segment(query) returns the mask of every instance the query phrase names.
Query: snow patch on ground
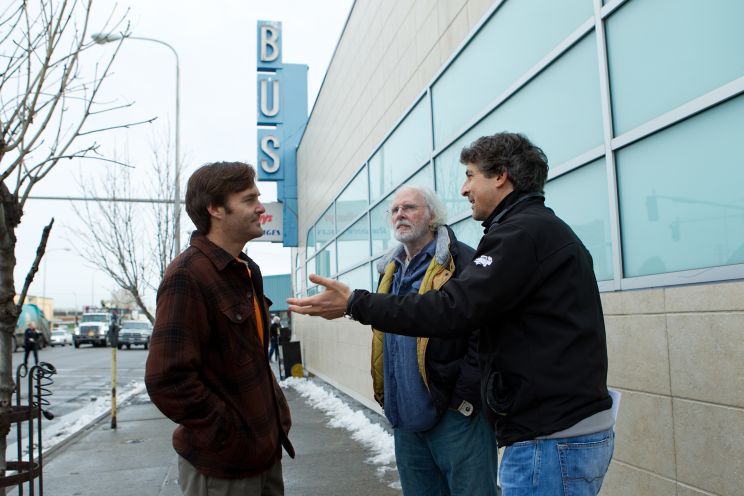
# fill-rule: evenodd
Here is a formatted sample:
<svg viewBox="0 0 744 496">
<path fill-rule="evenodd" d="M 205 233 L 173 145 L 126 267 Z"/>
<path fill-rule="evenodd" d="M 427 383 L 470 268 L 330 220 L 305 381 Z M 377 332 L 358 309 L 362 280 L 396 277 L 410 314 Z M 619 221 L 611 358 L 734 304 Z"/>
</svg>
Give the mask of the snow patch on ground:
<svg viewBox="0 0 744 496">
<path fill-rule="evenodd" d="M 377 473 L 381 476 L 391 470 L 395 470 L 394 440 L 392 436 L 380 425 L 369 420 L 361 410 L 354 410 L 328 390 L 304 378 L 290 377 L 279 383 L 284 388 L 290 387 L 299 393 L 309 405 L 316 409 L 323 411 L 329 418 L 328 425 L 335 428 L 342 428 L 351 433 L 351 437 L 373 453 L 367 462 L 378 466 Z"/>
<path fill-rule="evenodd" d="M 93 398 L 86 406 L 56 419 L 51 425 L 42 428 L 42 444 L 44 453 L 54 446 L 64 441 L 71 436 L 81 430 L 107 412 L 111 412 L 111 395 Z M 145 390 L 145 383 L 131 380 L 130 383 L 123 387 L 121 392 L 117 392 L 117 407 Z M 28 438 L 27 425 L 24 421 L 24 437 L 22 441 L 23 453 L 23 458 L 27 460 L 28 450 Z M 17 444 L 13 443 L 6 449 L 7 459 L 15 460 L 17 456 Z M 35 458 L 39 456 L 35 441 L 34 445 Z M 34 438 L 38 435 L 34 430 Z M 34 429 L 37 425 L 34 420 Z"/>
</svg>

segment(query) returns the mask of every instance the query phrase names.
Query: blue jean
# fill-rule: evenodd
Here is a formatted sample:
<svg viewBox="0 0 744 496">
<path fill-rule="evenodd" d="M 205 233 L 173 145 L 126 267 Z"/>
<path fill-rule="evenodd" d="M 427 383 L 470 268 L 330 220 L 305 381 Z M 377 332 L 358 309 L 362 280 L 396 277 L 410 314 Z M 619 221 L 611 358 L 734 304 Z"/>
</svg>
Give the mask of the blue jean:
<svg viewBox="0 0 744 496">
<path fill-rule="evenodd" d="M 276 357 L 278 361 L 278 344 L 277 340 L 273 339 L 270 339 L 269 354 L 269 361 L 273 361 L 272 356 L 276 356 Z"/>
<path fill-rule="evenodd" d="M 413 432 L 394 429 L 396 460 L 404 496 L 496 496 L 497 449 L 494 432 L 482 414 L 467 417 L 456 411 L 448 410 L 431 430 L 420 432 Z"/>
<path fill-rule="evenodd" d="M 598 433 L 562 439 L 542 439 L 519 442 L 505 448 L 499 469 L 500 482 L 503 496 L 595 496 L 599 491 L 614 451 L 614 430 L 610 429 Z"/>
</svg>

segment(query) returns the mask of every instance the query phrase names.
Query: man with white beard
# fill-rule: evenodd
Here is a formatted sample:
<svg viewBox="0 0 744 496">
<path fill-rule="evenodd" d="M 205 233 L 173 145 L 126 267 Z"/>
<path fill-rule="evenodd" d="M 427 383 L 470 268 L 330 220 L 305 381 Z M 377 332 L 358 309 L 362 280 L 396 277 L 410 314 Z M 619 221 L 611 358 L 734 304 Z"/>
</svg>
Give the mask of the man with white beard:
<svg viewBox="0 0 744 496">
<path fill-rule="evenodd" d="M 467 333 L 455 339 L 411 337 L 388 334 L 374 329 L 372 348 L 372 370 L 374 395 L 394 429 L 396 460 L 404 495 L 446 496 L 450 495 L 489 496 L 497 494 L 496 479 L 497 459 L 494 433 L 481 412 L 480 389 L 477 348 L 477 332 Z M 434 192 L 427 188 L 404 187 L 393 198 L 389 211 L 395 239 L 401 242 L 380 260 L 377 266 L 380 276 L 377 292 L 402 295 L 437 290 L 471 261 L 474 249 L 456 240 L 451 229 L 446 225 L 446 211 Z"/>
</svg>

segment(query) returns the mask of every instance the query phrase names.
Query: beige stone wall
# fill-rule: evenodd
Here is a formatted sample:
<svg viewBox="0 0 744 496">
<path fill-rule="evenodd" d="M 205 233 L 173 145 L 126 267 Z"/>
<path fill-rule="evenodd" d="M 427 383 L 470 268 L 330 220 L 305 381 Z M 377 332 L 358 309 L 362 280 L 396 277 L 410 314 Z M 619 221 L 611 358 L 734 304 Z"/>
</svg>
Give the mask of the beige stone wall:
<svg viewBox="0 0 744 496">
<path fill-rule="evenodd" d="M 740 495 L 744 490 L 744 336 L 744 281 L 602 294 L 608 341 L 609 367 L 608 384 L 623 393 L 616 431 L 617 438 L 615 455 L 603 495 L 647 494 L 652 495 L 699 494 Z"/>
</svg>

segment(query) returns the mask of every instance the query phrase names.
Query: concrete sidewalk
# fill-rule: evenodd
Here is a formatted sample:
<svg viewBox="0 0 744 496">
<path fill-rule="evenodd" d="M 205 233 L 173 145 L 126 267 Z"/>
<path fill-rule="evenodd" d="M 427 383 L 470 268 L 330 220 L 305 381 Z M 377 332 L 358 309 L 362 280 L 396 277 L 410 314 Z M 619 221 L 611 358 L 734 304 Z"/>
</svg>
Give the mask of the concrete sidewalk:
<svg viewBox="0 0 744 496">
<path fill-rule="evenodd" d="M 98 496 L 102 495 L 133 496 L 179 496 L 177 458 L 171 444 L 171 435 L 176 425 L 163 416 L 149 400 L 146 394 L 142 394 L 121 408 L 118 417 L 118 428 L 112 431 L 108 416 L 59 449 L 45 461 L 43 473 L 44 495 L 49 496 Z M 289 403 L 293 420 L 290 437 L 298 454 L 293 461 L 284 453 L 283 462 L 285 491 L 288 496 L 317 496 L 350 495 L 401 496 L 401 491 L 390 486 L 397 481 L 397 472 L 378 473 L 377 467 L 366 462 L 370 454 L 343 430 L 326 426 L 328 420 L 323 413 L 308 406 L 294 390 L 287 387 L 284 391 Z M 28 488 L 24 486 L 24 494 L 28 494 Z"/>
</svg>

